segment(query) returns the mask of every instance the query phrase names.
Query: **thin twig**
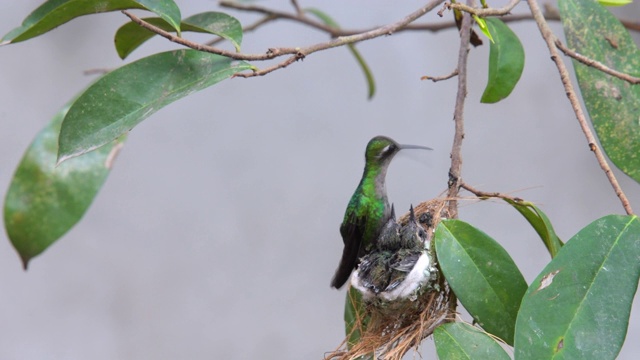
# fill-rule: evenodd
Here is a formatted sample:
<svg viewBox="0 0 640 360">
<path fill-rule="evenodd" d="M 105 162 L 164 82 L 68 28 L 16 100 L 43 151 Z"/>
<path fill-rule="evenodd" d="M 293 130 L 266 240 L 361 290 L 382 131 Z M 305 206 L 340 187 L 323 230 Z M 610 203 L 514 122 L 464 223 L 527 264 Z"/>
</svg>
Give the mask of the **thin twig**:
<svg viewBox="0 0 640 360">
<path fill-rule="evenodd" d="M 494 198 L 498 198 L 512 201 L 518 203 L 524 201 L 520 198 L 510 196 L 502 193 L 496 192 L 487 192 L 479 190 L 464 182 L 460 182 L 460 187 L 470 192 L 480 199 Z"/>
<path fill-rule="evenodd" d="M 460 44 L 457 69 L 458 75 L 458 84 L 454 114 L 455 131 L 451 153 L 451 166 L 449 172 L 449 176 L 447 198 L 451 199 L 448 204 L 448 209 L 451 217 L 456 219 L 458 213 L 457 198 L 459 190 L 459 185 L 461 181 L 462 156 L 461 152 L 462 148 L 462 142 L 464 138 L 464 106 L 467 94 L 467 64 L 470 40 L 471 22 L 471 17 L 467 14 L 463 14 L 460 32 Z"/>
<path fill-rule="evenodd" d="M 458 69 L 456 68 L 449 74 L 442 76 L 438 76 L 434 77 L 426 75 L 421 77 L 421 80 L 430 80 L 434 82 L 434 83 L 440 81 L 447 80 L 453 77 L 458 75 Z"/>
<path fill-rule="evenodd" d="M 307 17 L 301 17 L 297 15 L 279 11 L 255 5 L 247 5 L 231 1 L 221 1 L 219 5 L 223 7 L 240 11 L 253 12 L 266 15 L 269 21 L 265 21 L 265 23 L 278 19 L 288 20 L 299 23 L 324 32 L 333 37 L 354 35 L 370 31 L 376 29 L 377 27 L 365 29 L 339 29 L 328 26 L 323 23 Z M 455 28 L 457 24 L 453 21 L 425 24 L 410 24 L 400 29 L 395 32 L 414 31 L 421 31 L 438 32 L 444 30 Z M 514 22 L 532 20 L 533 16 L 530 14 L 517 14 L 513 15 L 505 15 L 500 19 L 505 22 Z M 550 5 L 546 4 L 545 9 L 545 19 L 550 20 L 559 21 L 560 17 L 558 11 Z M 640 23 L 637 23 L 621 20 L 622 24 L 627 28 L 631 30 L 640 31 Z M 501 12 L 503 8 L 499 9 L 492 9 Z"/>
<path fill-rule="evenodd" d="M 171 41 L 195 50 L 217 54 L 237 60 L 243 60 L 256 61 L 273 59 L 280 56 L 297 53 L 298 50 L 293 48 L 277 48 L 271 49 L 263 54 L 246 54 L 229 51 L 190 41 L 163 30 L 141 19 L 128 11 L 124 10 L 121 12 L 129 17 L 134 22 L 142 27 L 170 40 Z"/>
<path fill-rule="evenodd" d="M 633 84 L 640 84 L 640 78 L 635 77 L 618 71 L 610 68 L 600 62 L 580 54 L 570 49 L 563 44 L 560 40 L 556 39 L 555 44 L 564 54 L 586 65 L 630 83 Z"/>
<path fill-rule="evenodd" d="M 373 30 L 358 34 L 338 37 L 326 42 L 319 43 L 303 48 L 272 48 L 263 54 L 246 54 L 233 52 L 190 41 L 174 35 L 142 20 L 133 14 L 125 10 L 123 13 L 140 26 L 166 38 L 171 41 L 196 50 L 212 53 L 228 57 L 237 60 L 261 61 L 273 59 L 285 55 L 292 55 L 291 57 L 277 65 L 263 70 L 250 73 L 237 74 L 238 77 L 248 77 L 264 75 L 278 69 L 284 68 L 296 61 L 302 59 L 312 53 L 336 47 L 371 39 L 386 35 L 390 35 L 426 14 L 440 4 L 444 0 L 432 0 L 432 1 L 413 12 L 397 22 L 380 27 Z"/>
<path fill-rule="evenodd" d="M 342 36 L 332 39 L 328 42 L 320 43 L 303 48 L 298 48 L 296 54 L 284 61 L 274 66 L 250 73 L 240 73 L 235 76 L 245 78 L 265 75 L 273 71 L 284 68 L 296 61 L 303 59 L 307 56 L 315 52 L 324 50 L 335 47 L 341 46 L 392 34 L 429 12 L 439 5 L 444 0 L 432 0 L 432 1 L 398 21 L 369 31 L 358 34 L 346 36 Z M 277 51 L 280 49 L 272 49 Z"/>
<path fill-rule="evenodd" d="M 279 19 L 275 16 L 266 16 L 261 19 L 253 23 L 252 24 L 242 28 L 242 33 L 245 34 L 249 32 L 253 31 L 262 26 L 273 21 Z M 205 43 L 205 45 L 212 46 L 225 40 L 224 38 L 220 37 L 217 38 L 212 40 Z"/>
<path fill-rule="evenodd" d="M 285 19 L 295 21 L 330 34 L 333 37 L 351 35 L 357 34 L 355 32 L 345 33 L 316 20 L 300 15 L 300 13 L 295 14 L 279 11 L 256 5 L 251 5 L 243 4 L 233 1 L 220 1 L 219 4 L 222 7 L 238 10 L 258 13 L 273 17 L 280 19 Z M 356 32 L 359 33 L 366 32 L 372 30 L 372 29 Z"/>
<path fill-rule="evenodd" d="M 297 0 L 290 0 L 292 5 L 294 8 L 296 12 L 299 17 L 304 17 L 304 13 Z"/>
<path fill-rule="evenodd" d="M 547 45 L 553 61 L 558 69 L 565 92 L 570 102 L 580 126 L 586 138 L 589 148 L 594 154 L 600 166 L 603 170 L 627 214 L 634 214 L 631 206 L 625 194 L 621 188 L 616 178 L 597 143 L 595 138 L 589 127 L 588 123 L 570 79 L 567 69 L 556 47 L 555 41 L 555 36 L 548 25 L 536 0 L 527 0 L 532 13 L 542 35 Z"/>
<path fill-rule="evenodd" d="M 91 68 L 93 69 L 88 69 L 83 71 L 83 75 L 87 76 L 96 75 L 103 75 L 107 73 L 113 69 L 107 68 Z"/>
<path fill-rule="evenodd" d="M 477 8 L 467 5 L 459 3 L 452 3 L 446 2 L 443 7 L 437 14 L 442 17 L 444 10 L 449 10 L 453 9 L 458 10 L 472 14 L 480 17 L 493 16 L 500 16 L 508 14 L 521 0 L 511 0 L 508 4 L 501 8 Z"/>
</svg>

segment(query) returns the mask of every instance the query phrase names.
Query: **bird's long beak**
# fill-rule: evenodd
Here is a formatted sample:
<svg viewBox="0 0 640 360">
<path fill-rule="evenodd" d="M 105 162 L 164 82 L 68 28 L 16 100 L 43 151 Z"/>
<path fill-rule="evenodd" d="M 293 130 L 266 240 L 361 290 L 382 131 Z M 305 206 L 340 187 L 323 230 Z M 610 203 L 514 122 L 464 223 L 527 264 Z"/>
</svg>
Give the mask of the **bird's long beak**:
<svg viewBox="0 0 640 360">
<path fill-rule="evenodd" d="M 399 144 L 399 149 L 403 150 L 406 149 L 418 149 L 429 150 L 433 150 L 432 148 L 424 146 L 417 145 L 403 144 Z"/>
</svg>

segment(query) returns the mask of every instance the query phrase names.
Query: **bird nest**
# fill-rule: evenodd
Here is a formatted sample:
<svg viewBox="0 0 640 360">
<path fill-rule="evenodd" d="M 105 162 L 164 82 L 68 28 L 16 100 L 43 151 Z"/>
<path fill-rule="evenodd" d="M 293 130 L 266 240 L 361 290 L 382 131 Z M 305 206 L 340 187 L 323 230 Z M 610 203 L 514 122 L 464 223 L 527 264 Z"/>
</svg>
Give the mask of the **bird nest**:
<svg viewBox="0 0 640 360">
<path fill-rule="evenodd" d="M 412 348 L 417 349 L 422 340 L 433 333 L 434 329 L 442 323 L 452 321 L 454 316 L 456 300 L 436 262 L 434 275 L 426 286 L 421 287 L 414 296 L 390 301 L 386 301 L 379 298 L 365 298 L 362 303 L 361 314 L 356 311 L 354 325 L 340 347 L 326 356 L 324 360 L 352 360 L 360 358 L 367 359 L 374 355 L 376 359 L 389 360 L 399 360 Z M 431 242 L 435 229 L 442 218 L 449 217 L 445 207 L 446 201 L 442 199 L 434 199 L 418 205 L 414 210 L 416 218 L 419 224 L 427 233 L 427 241 Z M 361 297 L 355 288 L 350 287 L 348 291 L 349 301 L 358 308 Z M 399 218 L 398 223 L 404 227 L 409 221 L 409 212 Z M 348 344 L 354 333 L 360 334 L 359 339 L 355 344 Z M 426 247 L 430 246 L 435 261 L 435 246 L 425 243 Z"/>
</svg>

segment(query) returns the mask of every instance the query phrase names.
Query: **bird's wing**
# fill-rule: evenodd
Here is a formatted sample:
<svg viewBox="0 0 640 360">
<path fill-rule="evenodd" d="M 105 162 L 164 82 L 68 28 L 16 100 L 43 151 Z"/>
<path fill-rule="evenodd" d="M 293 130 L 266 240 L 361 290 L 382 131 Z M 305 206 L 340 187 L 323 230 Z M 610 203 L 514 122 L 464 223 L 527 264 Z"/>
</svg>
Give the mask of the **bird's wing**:
<svg viewBox="0 0 640 360">
<path fill-rule="evenodd" d="M 366 218 L 361 217 L 352 216 L 344 221 L 340 228 L 340 232 L 342 236 L 344 244 L 343 254 L 338 267 L 330 285 L 337 288 L 342 287 L 348 279 L 358 260 L 363 232 L 365 225 Z"/>
<path fill-rule="evenodd" d="M 405 255 L 400 258 L 392 259 L 390 266 L 392 269 L 407 273 L 411 271 L 415 265 L 419 258 L 421 254 L 420 252 L 416 252 L 409 254 Z"/>
<path fill-rule="evenodd" d="M 363 256 L 360 263 L 358 266 L 358 272 L 361 284 L 368 289 L 376 294 L 380 293 L 381 291 L 385 289 L 389 282 L 389 270 L 388 265 L 381 256 L 376 256 L 372 254 L 370 254 Z"/>
</svg>

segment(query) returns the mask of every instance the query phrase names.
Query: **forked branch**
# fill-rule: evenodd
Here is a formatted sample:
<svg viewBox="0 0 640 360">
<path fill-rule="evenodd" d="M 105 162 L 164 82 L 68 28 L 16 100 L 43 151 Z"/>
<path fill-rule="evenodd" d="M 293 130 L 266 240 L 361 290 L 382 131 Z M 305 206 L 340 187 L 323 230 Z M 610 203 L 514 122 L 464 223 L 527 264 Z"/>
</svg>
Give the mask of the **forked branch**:
<svg viewBox="0 0 640 360">
<path fill-rule="evenodd" d="M 252 73 L 245 73 L 237 74 L 238 77 L 249 77 L 263 75 L 285 67 L 315 52 L 358 42 L 392 34 L 418 19 L 439 5 L 444 0 L 433 0 L 398 21 L 372 30 L 357 34 L 337 37 L 326 42 L 319 43 L 302 48 L 291 48 L 287 47 L 277 48 L 270 48 L 266 53 L 258 54 L 250 54 L 238 53 L 198 43 L 184 39 L 161 29 L 143 20 L 126 10 L 122 12 L 134 22 L 148 30 L 166 38 L 171 41 L 196 50 L 212 53 L 228 57 L 237 60 L 258 61 L 269 60 L 286 55 L 291 56 L 277 65 L 261 70 L 257 70 Z"/>
<path fill-rule="evenodd" d="M 538 26 L 542 36 L 546 43 L 553 60 L 559 72 L 561 80 L 568 98 L 581 128 L 586 138 L 589 148 L 594 154 L 601 168 L 604 172 L 620 201 L 627 214 L 634 214 L 630 203 L 620 186 L 593 134 L 588 124 L 587 120 L 569 76 L 569 73 L 556 47 L 555 37 L 544 17 L 542 12 L 536 0 L 527 0 L 535 21 Z"/>
</svg>

